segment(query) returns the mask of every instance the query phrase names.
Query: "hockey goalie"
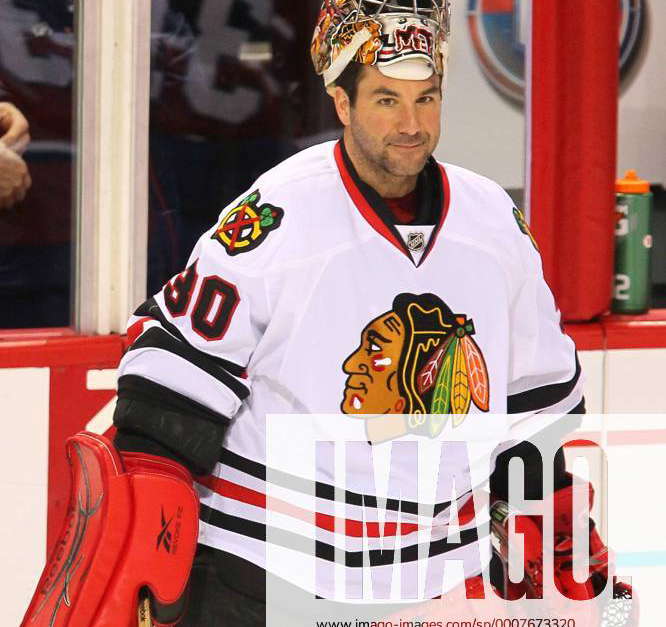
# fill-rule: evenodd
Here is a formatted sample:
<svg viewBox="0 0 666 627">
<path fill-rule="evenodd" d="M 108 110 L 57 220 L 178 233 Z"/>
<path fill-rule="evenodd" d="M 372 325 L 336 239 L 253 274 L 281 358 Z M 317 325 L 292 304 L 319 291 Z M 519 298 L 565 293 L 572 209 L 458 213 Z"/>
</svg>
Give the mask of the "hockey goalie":
<svg viewBox="0 0 666 627">
<path fill-rule="evenodd" d="M 466 169 L 437 161 L 433 154 L 439 141 L 450 29 L 449 0 L 323 0 L 312 40 L 311 57 L 344 129 L 341 138 L 309 147 L 268 171 L 222 209 L 218 219 L 198 240 L 184 269 L 136 310 L 128 322 L 129 349 L 120 362 L 114 443 L 83 432 L 66 446 L 73 477 L 69 516 L 24 620 L 24 627 L 126 627 L 141 624 L 199 627 L 264 627 L 270 605 L 267 582 L 276 579 L 304 602 L 363 599 L 365 578 L 390 589 L 394 566 L 407 575 L 471 553 L 480 559 L 452 578 L 434 577 L 414 599 L 427 599 L 424 616 L 456 621 L 457 600 L 486 598 L 495 619 L 510 616 L 514 598 L 540 596 L 543 552 L 550 549 L 537 516 L 520 519 L 526 547 L 523 582 L 514 583 L 506 577 L 502 535 L 507 514 L 500 503 L 510 501 L 504 468 L 515 453 L 523 457 L 527 476 L 539 478 L 540 460 L 521 448 L 526 440 L 584 411 L 583 378 L 574 343 L 562 330 L 559 312 L 544 278 L 538 246 L 521 211 L 499 184 Z M 274 416 L 317 421 L 317 442 L 330 443 L 348 435 L 355 452 L 341 486 L 322 458 L 293 472 L 280 469 L 280 525 L 271 525 L 270 491 L 275 468 L 268 453 Z M 570 576 L 574 516 L 567 507 L 572 484 L 561 455 L 556 458 L 555 483 L 547 492 L 539 479 L 527 497 L 557 503 L 555 578 L 567 598 L 589 600 L 608 585 L 607 553 L 593 525 L 585 528 L 594 575 L 581 586 Z M 501 417 L 507 427 L 496 465 L 485 464 L 468 491 L 439 493 L 443 469 L 466 472 L 461 458 L 440 454 L 450 437 L 473 423 L 485 435 Z M 400 467 L 379 493 L 367 458 L 402 448 L 429 447 L 438 454 L 423 470 L 433 481 L 432 497 L 423 498 L 417 463 Z M 487 518 L 468 517 L 458 543 L 449 540 L 450 513 L 489 478 L 500 540 L 493 570 Z M 378 543 L 385 502 L 408 521 L 390 526 L 394 552 L 370 551 L 367 542 Z M 284 432 L 285 461 L 299 464 L 303 432 L 294 426 Z M 298 602 L 279 607 L 290 625 L 315 627 Z M 433 528 L 438 536 L 426 545 L 419 534 Z M 430 607 L 432 599 L 453 601 L 445 606 Z M 603 609 L 587 622 L 603 621 Z"/>
</svg>

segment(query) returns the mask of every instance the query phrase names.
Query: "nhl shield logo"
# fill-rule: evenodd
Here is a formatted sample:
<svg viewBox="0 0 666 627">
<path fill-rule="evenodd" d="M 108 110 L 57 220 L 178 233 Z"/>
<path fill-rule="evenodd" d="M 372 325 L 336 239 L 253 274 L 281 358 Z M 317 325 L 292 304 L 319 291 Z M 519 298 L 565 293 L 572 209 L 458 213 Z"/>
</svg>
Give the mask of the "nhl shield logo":
<svg viewBox="0 0 666 627">
<path fill-rule="evenodd" d="M 524 101 L 525 81 L 525 47 L 529 38 L 529 25 L 531 5 L 529 0 L 468 0 L 468 26 L 476 55 L 484 73 L 493 86 L 502 93 L 513 100 L 520 102 Z M 645 12 L 644 7 L 644 0 L 616 0 L 620 3 L 622 19 L 619 36 L 621 44 L 620 69 L 622 76 L 628 71 L 632 60 L 641 43 Z"/>
<path fill-rule="evenodd" d="M 423 250 L 425 246 L 425 235 L 421 232 L 410 232 L 407 237 L 407 246 L 410 251 L 415 252 L 419 252 Z"/>
</svg>

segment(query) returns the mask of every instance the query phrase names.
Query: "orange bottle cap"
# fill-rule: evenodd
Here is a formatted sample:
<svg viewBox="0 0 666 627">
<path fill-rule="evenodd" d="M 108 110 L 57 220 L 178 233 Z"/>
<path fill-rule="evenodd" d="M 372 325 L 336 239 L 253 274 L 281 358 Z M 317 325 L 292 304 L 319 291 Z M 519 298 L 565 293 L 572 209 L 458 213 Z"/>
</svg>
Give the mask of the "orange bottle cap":
<svg viewBox="0 0 666 627">
<path fill-rule="evenodd" d="M 639 178 L 636 171 L 637 170 L 633 170 L 628 170 L 623 178 L 616 181 L 616 193 L 635 194 L 646 194 L 650 192 L 650 183 L 647 181 Z"/>
</svg>

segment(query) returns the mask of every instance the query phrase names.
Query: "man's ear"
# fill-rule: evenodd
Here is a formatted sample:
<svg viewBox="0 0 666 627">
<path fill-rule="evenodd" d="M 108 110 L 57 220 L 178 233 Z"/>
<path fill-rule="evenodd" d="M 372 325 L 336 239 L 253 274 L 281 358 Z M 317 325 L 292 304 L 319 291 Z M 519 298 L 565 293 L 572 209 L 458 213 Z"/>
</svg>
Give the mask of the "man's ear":
<svg viewBox="0 0 666 627">
<path fill-rule="evenodd" d="M 343 125 L 344 127 L 349 126 L 351 119 L 351 102 L 345 90 L 340 87 L 329 87 L 327 91 L 334 101 L 335 107 L 338 117 Z"/>
</svg>

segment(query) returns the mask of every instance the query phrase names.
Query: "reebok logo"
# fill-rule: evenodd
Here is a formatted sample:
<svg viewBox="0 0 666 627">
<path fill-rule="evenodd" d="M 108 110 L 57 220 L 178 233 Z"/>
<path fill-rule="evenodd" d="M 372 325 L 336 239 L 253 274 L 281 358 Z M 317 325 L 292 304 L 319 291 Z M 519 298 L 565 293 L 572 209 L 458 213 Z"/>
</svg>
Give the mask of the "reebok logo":
<svg viewBox="0 0 666 627">
<path fill-rule="evenodd" d="M 164 505 L 161 508 L 161 528 L 156 540 L 156 550 L 159 550 L 161 546 L 167 553 L 176 555 L 179 541 L 183 508 L 179 507 L 174 515 L 168 518 L 164 510 Z M 173 533 L 171 526 L 174 522 Z"/>
<path fill-rule="evenodd" d="M 163 546 L 167 553 L 171 553 L 172 539 L 172 534 L 169 528 L 173 520 L 173 515 L 167 522 L 163 507 L 162 505 L 161 510 L 161 530 L 157 537 L 157 542 L 156 549 L 159 550 L 160 546 Z"/>
</svg>

